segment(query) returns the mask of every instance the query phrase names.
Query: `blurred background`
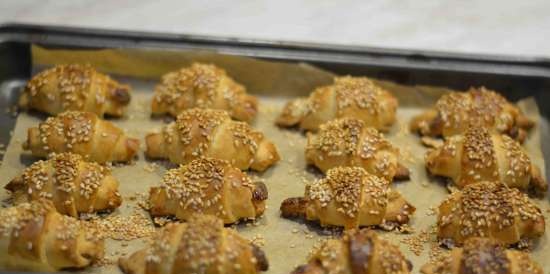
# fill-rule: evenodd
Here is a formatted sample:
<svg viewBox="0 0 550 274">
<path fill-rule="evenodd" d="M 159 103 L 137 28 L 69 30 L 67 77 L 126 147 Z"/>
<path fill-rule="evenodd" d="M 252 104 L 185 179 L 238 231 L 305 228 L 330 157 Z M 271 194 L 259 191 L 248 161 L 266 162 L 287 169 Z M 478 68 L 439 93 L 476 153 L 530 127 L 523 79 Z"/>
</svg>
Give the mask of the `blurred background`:
<svg viewBox="0 0 550 274">
<path fill-rule="evenodd" d="M 474 1 L 399 0 L 377 1 L 335 1 L 313 0 L 298 1 L 294 0 L 264 1 L 251 0 L 239 1 L 190 1 L 174 0 L 154 1 L 148 0 L 120 1 L 62 1 L 0 0 L 0 23 L 13 22 L 77 26 L 99 28 L 198 34 L 232 37 L 269 39 L 398 48 L 423 49 L 458 52 L 525 55 L 550 56 L 550 0 L 510 1 L 496 0 Z"/>
</svg>

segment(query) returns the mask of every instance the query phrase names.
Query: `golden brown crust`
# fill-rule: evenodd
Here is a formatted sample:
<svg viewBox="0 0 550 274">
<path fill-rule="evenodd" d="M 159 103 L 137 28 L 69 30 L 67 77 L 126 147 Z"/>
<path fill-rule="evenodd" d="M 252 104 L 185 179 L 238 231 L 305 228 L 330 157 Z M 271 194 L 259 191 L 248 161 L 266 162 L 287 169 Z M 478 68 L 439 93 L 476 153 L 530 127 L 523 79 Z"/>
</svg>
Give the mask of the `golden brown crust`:
<svg viewBox="0 0 550 274">
<path fill-rule="evenodd" d="M 438 136 L 449 137 L 455 135 L 464 133 L 470 125 L 479 126 L 487 128 L 492 132 L 506 134 L 521 142 L 525 139 L 528 130 L 533 126 L 534 122 L 530 121 L 517 107 L 509 102 L 497 92 L 482 87 L 478 88 L 472 88 L 466 92 L 455 92 L 444 95 L 437 101 L 435 107 L 416 117 L 411 122 L 411 130 L 423 135 L 438 137 Z"/>
<path fill-rule="evenodd" d="M 152 158 L 168 158 L 172 163 L 185 164 L 200 157 L 209 157 L 227 160 L 234 166 L 242 170 L 250 169 L 262 171 L 277 162 L 280 158 L 275 145 L 265 138 L 264 134 L 254 129 L 246 123 L 231 120 L 228 114 L 224 110 L 200 109 L 195 108 L 181 112 L 176 121 L 164 127 L 160 133 L 147 134 L 146 141 L 147 148 L 146 155 Z"/>
<path fill-rule="evenodd" d="M 97 72 L 94 68 L 89 65 L 69 64 L 71 65 L 59 65 L 41 72 L 32 78 L 26 86 L 20 98 L 19 105 L 24 108 L 34 109 L 54 115 L 70 110 L 79 111 L 86 111 L 93 112 L 102 118 L 105 114 L 113 116 L 122 116 L 131 98 L 129 86 L 120 84 L 104 74 Z"/>
<path fill-rule="evenodd" d="M 487 237 L 498 241 L 506 245 L 516 244 L 524 239 L 531 239 L 540 237 L 545 232 L 545 221 L 540 209 L 524 194 L 518 190 L 509 188 L 504 183 L 490 182 L 481 182 L 468 185 L 461 191 L 454 192 L 439 206 L 438 227 L 438 238 L 443 242 L 461 245 L 468 239 L 474 237 Z"/>
<path fill-rule="evenodd" d="M 520 144 L 508 136 L 495 133 L 491 134 L 488 129 L 477 127 L 470 127 L 464 134 L 451 137 L 445 141 L 444 145 L 429 152 L 426 156 L 426 167 L 430 173 L 451 178 L 459 188 L 481 181 L 500 181 L 511 187 L 526 190 L 533 189 L 536 193 L 543 194 L 547 191 L 547 184 L 541 175 L 539 169 L 532 162 Z"/>
<path fill-rule="evenodd" d="M 320 87 L 314 90 L 308 98 L 299 98 L 289 102 L 284 108 L 281 114 L 276 121 L 277 125 L 287 127 L 298 125 L 302 129 L 315 131 L 322 124 L 333 119 L 350 117 L 358 119 L 364 122 L 367 126 L 375 128 L 379 130 L 386 131 L 392 126 L 395 121 L 395 117 L 398 104 L 397 100 L 392 94 L 378 86 L 366 77 L 356 77 L 347 76 L 343 77 L 335 77 L 333 85 Z"/>
<path fill-rule="evenodd" d="M 246 89 L 228 76 L 226 71 L 211 64 L 194 63 L 189 67 L 183 68 L 179 70 L 165 74 L 162 78 L 161 82 L 155 89 L 155 93 L 152 103 L 152 114 L 163 114 L 167 113 L 175 117 L 180 114 L 183 110 L 194 108 L 206 108 L 226 110 L 233 119 L 250 122 L 256 116 L 257 112 L 258 103 L 256 98 L 246 93 Z"/>
<path fill-rule="evenodd" d="M 295 274 L 323 274 L 328 273 L 351 274 L 365 274 L 369 273 L 386 274 L 401 274 L 410 273 L 412 266 L 411 262 L 405 258 L 398 248 L 392 244 L 378 237 L 374 231 L 364 229 L 362 230 L 351 230 L 346 232 L 340 240 L 333 239 L 325 241 L 318 249 L 313 251 L 308 264 L 297 267 L 292 273 Z"/>
<path fill-rule="evenodd" d="M 363 121 L 353 118 L 345 118 L 330 121 L 321 125 L 318 134 L 308 134 L 306 150 L 306 161 L 314 165 L 324 172 L 334 167 L 343 166 L 358 166 L 363 168 L 368 172 L 374 175 L 379 176 L 391 181 L 397 176 L 397 179 L 408 179 L 409 173 L 408 169 L 398 162 L 399 156 L 399 150 L 395 147 L 379 133 L 376 129 L 366 126 Z"/>
<path fill-rule="evenodd" d="M 0 268 L 9 270 L 50 272 L 68 268 L 83 268 L 103 256 L 103 241 L 95 238 L 81 225 L 77 219 L 59 214 L 51 202 L 47 200 L 39 200 L 29 203 L 25 203 L 5 209 L 0 209 L 0 258 Z"/>
<path fill-rule="evenodd" d="M 327 171 L 327 177 L 307 185 L 305 194 L 303 198 L 291 198 L 284 201 L 281 206 L 282 217 L 299 217 L 304 216 L 308 220 L 318 220 L 322 226 L 342 226 L 347 229 L 367 226 L 393 224 L 401 225 L 409 222 L 409 216 L 413 214 L 415 210 L 399 193 L 390 189 L 388 181 L 368 173 L 364 169 L 357 167 L 338 167 Z"/>
<path fill-rule="evenodd" d="M 80 155 L 70 153 L 52 154 L 48 160 L 35 162 L 31 166 L 24 170 L 22 174 L 11 181 L 5 188 L 13 193 L 15 201 L 29 201 L 38 200 L 43 198 L 52 200 L 58 212 L 78 218 L 79 213 L 90 212 L 108 211 L 116 209 L 121 204 L 122 199 L 118 191 L 118 182 L 111 174 L 110 169 L 93 162 L 84 161 Z"/>
<path fill-rule="evenodd" d="M 195 215 L 186 223 L 180 224 L 172 223 L 162 228 L 154 237 L 149 247 L 135 253 L 129 257 L 119 259 L 119 265 L 123 271 L 128 274 L 168 274 L 177 272 L 182 274 L 201 273 L 220 273 L 235 274 L 239 273 L 252 274 L 267 270 L 268 264 L 264 254 L 261 250 L 238 235 L 235 230 L 224 228 L 222 221 L 214 216 L 204 215 Z"/>
<path fill-rule="evenodd" d="M 514 250 L 508 250 L 496 241 L 486 238 L 472 238 L 467 240 L 462 248 L 454 248 L 450 255 L 444 258 L 440 261 L 426 264 L 421 268 L 421 272 L 425 274 L 481 274 L 488 273 L 511 274 L 518 274 L 522 273 L 529 274 L 542 274 L 543 272 L 541 267 L 529 257 L 528 253 Z"/>
<path fill-rule="evenodd" d="M 32 155 L 44 158 L 53 153 L 60 153 L 69 152 L 81 155 L 88 160 L 101 163 L 110 162 L 126 162 L 132 160 L 137 153 L 139 146 L 139 140 L 127 137 L 123 130 L 117 127 L 110 122 L 100 119 L 92 112 L 67 111 L 62 113 L 55 117 L 51 117 L 39 124 L 39 127 L 28 128 L 28 137 L 22 148 L 31 151 Z"/>
<path fill-rule="evenodd" d="M 254 184 L 249 177 L 238 169 L 231 166 L 227 161 L 210 158 L 200 158 L 178 168 L 167 171 L 163 179 L 160 187 L 152 187 L 150 193 L 150 211 L 152 216 L 163 216 L 172 215 L 181 220 L 186 220 L 195 213 L 210 214 L 220 217 L 227 224 L 234 223 L 242 219 L 253 219 L 263 214 L 267 197 L 267 189 L 264 184 Z"/>
</svg>

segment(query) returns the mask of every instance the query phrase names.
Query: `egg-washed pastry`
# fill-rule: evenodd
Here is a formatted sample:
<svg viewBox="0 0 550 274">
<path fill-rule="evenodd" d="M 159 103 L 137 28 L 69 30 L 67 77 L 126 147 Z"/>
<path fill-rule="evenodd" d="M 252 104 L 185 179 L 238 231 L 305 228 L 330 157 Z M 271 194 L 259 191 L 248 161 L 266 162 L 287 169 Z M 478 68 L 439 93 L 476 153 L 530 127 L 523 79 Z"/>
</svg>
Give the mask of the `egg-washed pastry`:
<svg viewBox="0 0 550 274">
<path fill-rule="evenodd" d="M 19 101 L 19 107 L 32 109 L 54 115 L 70 110 L 77 111 L 85 111 L 92 112 L 101 117 L 108 115 L 118 117 L 124 115 L 125 110 L 131 99 L 130 87 L 119 83 L 108 76 L 97 71 L 90 65 L 71 64 L 67 65 L 59 65 L 41 72 L 32 78 L 25 87 Z"/>
<path fill-rule="evenodd" d="M 5 270 L 42 272 L 52 272 L 67 269 L 83 268 L 103 257 L 104 251 L 103 241 L 94 237 L 93 233 L 80 224 L 78 219 L 58 213 L 51 201 L 42 199 L 7 208 L 0 209 L 0 269 Z"/>
<path fill-rule="evenodd" d="M 404 199 L 400 193 L 390 188 L 390 182 L 380 177 L 370 174 L 360 167 L 337 167 L 328 171 L 326 178 L 314 181 L 306 186 L 304 197 L 289 198 L 283 201 L 281 208 L 282 216 L 288 218 L 297 217 L 312 221 L 319 221 L 322 226 L 336 226 L 348 229 L 369 226 L 379 226 L 390 229 L 409 222 L 410 217 L 416 209 Z"/>
<path fill-rule="evenodd" d="M 211 64 L 193 63 L 191 66 L 183 68 L 177 71 L 167 73 L 161 78 L 161 83 L 156 86 L 154 96 L 152 102 L 152 114 L 169 114 L 175 117 L 185 110 L 193 108 L 206 108 L 226 110 L 233 119 L 249 122 L 257 115 L 258 101 L 256 97 L 247 94 L 245 87 L 231 79 L 224 70 Z"/>
<path fill-rule="evenodd" d="M 363 167 L 367 172 L 384 178 L 390 181 L 409 178 L 409 170 L 399 163 L 399 150 L 395 147 L 380 133 L 376 129 L 366 126 L 363 121 L 353 118 L 341 118 L 343 119 L 332 120 L 321 125 L 317 134 L 309 133 L 307 137 L 306 156 L 306 162 L 314 165 L 324 172 L 332 168 L 340 166 L 356 166 Z"/>
<path fill-rule="evenodd" d="M 470 238 L 465 242 L 463 247 L 453 248 L 452 252 L 441 260 L 424 265 L 420 271 L 424 274 L 459 274 L 463 273 L 480 274 L 491 273 L 514 274 L 543 274 L 543 271 L 539 264 L 532 260 L 528 253 L 520 251 L 508 249 L 494 240 L 486 238 Z"/>
<path fill-rule="evenodd" d="M 258 247 L 242 237 L 234 229 L 224 228 L 223 221 L 213 216 L 205 215 L 195 215 L 185 223 L 170 223 L 157 232 L 148 246 L 126 258 L 119 258 L 119 266 L 125 274 L 170 274 L 174 273 L 187 274 L 205 273 L 212 274 L 255 274 L 268 269 L 268 262 L 263 251 Z"/>
<path fill-rule="evenodd" d="M 254 129 L 248 124 L 244 122 L 233 121 L 225 111 L 219 110 L 194 108 L 181 113 L 175 121 L 163 127 L 161 133 L 151 133 L 146 136 L 147 149 L 145 153 L 149 158 L 168 159 L 175 164 L 184 164 L 201 157 L 210 157 L 229 161 L 231 165 L 243 170 L 252 169 L 258 171 L 262 171 L 274 164 L 280 159 L 278 152 L 274 144 L 265 137 L 263 133 Z"/>
<path fill-rule="evenodd" d="M 231 166 L 227 161 L 211 158 L 200 158 L 178 168 L 167 171 L 162 180 L 161 186 L 151 188 L 149 202 L 151 216 L 174 216 L 181 220 L 186 220 L 196 213 L 215 215 L 223 220 L 225 224 L 231 224 L 244 219 L 253 219 L 262 215 L 265 210 L 265 201 L 268 195 L 266 186 L 261 182 L 255 183 L 244 173 L 237 168 Z"/>
<path fill-rule="evenodd" d="M 365 274 L 369 273 L 384 274 L 408 274 L 412 269 L 412 264 L 401 252 L 398 247 L 377 236 L 375 232 L 367 229 L 357 230 L 353 229 L 345 232 L 341 239 L 332 239 L 324 241 L 319 248 L 313 250 L 307 264 L 298 267 L 290 274 L 327 274 L 331 273 L 346 274 Z"/>
<path fill-rule="evenodd" d="M 52 201 L 58 212 L 74 217 L 78 217 L 80 213 L 89 213 L 114 210 L 123 202 L 118 190 L 118 181 L 112 176 L 109 168 L 93 162 L 86 161 L 79 155 L 70 153 L 52 154 L 48 160 L 41 160 L 34 163 L 23 171 L 22 174 L 13 179 L 5 188 L 11 191 L 15 201 L 30 201 L 42 199 L 48 199 Z"/>
<path fill-rule="evenodd" d="M 547 191 L 548 186 L 538 167 L 531 162 L 530 158 L 520 144 L 509 136 L 491 132 L 483 127 L 469 127 L 463 135 L 456 135 L 448 138 L 443 145 L 428 152 L 426 156 L 426 167 L 431 174 L 448 177 L 460 188 L 481 181 L 499 181 L 504 183 L 508 186 L 524 190 L 532 190 L 536 193 L 543 194 Z"/>
<path fill-rule="evenodd" d="M 355 118 L 363 121 L 365 125 L 381 131 L 387 131 L 394 123 L 396 119 L 396 112 L 398 105 L 397 99 L 389 92 L 374 83 L 366 77 L 356 77 L 347 76 L 343 77 L 336 77 L 333 84 L 317 88 L 306 98 L 298 98 L 287 103 L 281 114 L 276 121 L 277 125 L 285 127 L 299 126 L 302 129 L 310 131 L 317 131 L 320 125 L 331 120 L 339 118 Z"/>
<path fill-rule="evenodd" d="M 40 123 L 37 127 L 33 127 L 28 129 L 27 139 L 23 145 L 24 150 L 30 150 L 32 155 L 38 157 L 45 158 L 52 153 L 57 153 L 70 152 L 84 156 L 85 159 L 101 163 L 110 162 L 127 162 L 133 159 L 139 148 L 139 140 L 127 137 L 124 131 L 116 126 L 112 123 L 101 119 L 95 114 L 91 112 L 67 111 L 54 117 L 50 117 L 45 121 Z"/>
<path fill-rule="evenodd" d="M 517 244 L 525 240 L 534 239 L 542 236 L 545 231 L 545 220 L 539 208 L 523 193 L 516 189 L 508 187 L 504 184 L 499 182 L 482 182 L 465 186 L 462 190 L 453 193 L 441 203 L 437 220 L 437 231 L 438 239 L 443 243 L 449 245 L 461 245 L 471 237 L 486 237 L 497 241 L 505 245 Z"/>
<path fill-rule="evenodd" d="M 527 136 L 527 131 L 534 126 L 534 122 L 524 115 L 520 109 L 497 92 L 481 87 L 479 88 L 471 88 L 465 92 L 454 92 L 443 95 L 436 103 L 433 108 L 413 118 L 410 125 L 411 131 L 417 132 L 421 135 L 425 136 L 440 137 L 448 137 L 459 134 L 463 134 L 469 126 L 478 126 L 487 128 L 492 132 L 506 134 L 519 141 L 523 142 Z"/>
</svg>

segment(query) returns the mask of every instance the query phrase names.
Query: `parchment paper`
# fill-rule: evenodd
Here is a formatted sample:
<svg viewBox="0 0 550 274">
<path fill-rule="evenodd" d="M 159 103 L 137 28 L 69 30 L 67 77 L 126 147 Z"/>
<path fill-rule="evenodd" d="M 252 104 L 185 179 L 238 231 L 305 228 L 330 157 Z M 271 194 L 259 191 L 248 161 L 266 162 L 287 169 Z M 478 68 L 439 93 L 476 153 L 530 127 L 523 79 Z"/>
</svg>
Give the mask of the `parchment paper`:
<svg viewBox="0 0 550 274">
<path fill-rule="evenodd" d="M 59 63 L 90 63 L 101 71 L 114 74 L 116 79 L 133 87 L 133 96 L 126 118 L 110 120 L 141 141 L 147 133 L 161 128 L 166 120 L 150 118 L 150 102 L 154 86 L 161 74 L 188 65 L 194 61 L 214 63 L 227 70 L 230 76 L 247 87 L 249 92 L 260 97 L 260 113 L 252 125 L 264 132 L 277 146 L 283 160 L 262 174 L 253 174 L 265 182 L 269 190 L 268 207 L 264 216 L 255 222 L 234 226 L 242 235 L 260 245 L 266 253 L 270 264 L 269 273 L 288 273 L 297 265 L 305 263 L 311 247 L 322 239 L 332 236 L 333 230 L 324 229 L 313 223 L 285 219 L 280 217 L 279 206 L 285 198 L 303 195 L 305 182 L 320 176 L 314 169 L 306 167 L 304 159 L 305 136 L 297 130 L 280 129 L 274 125 L 274 120 L 290 96 L 305 96 L 316 86 L 332 82 L 332 74 L 305 64 L 285 64 L 205 52 L 185 52 L 142 50 L 102 50 L 96 51 L 48 50 L 33 46 L 33 63 L 37 69 Z M 378 230 L 383 237 L 400 246 L 401 250 L 414 264 L 413 273 L 418 273 L 421 266 L 434 256 L 448 251 L 436 247 L 435 238 L 430 232 L 436 220 L 433 210 L 449 193 L 444 184 L 426 176 L 423 158 L 427 149 L 421 145 L 419 136 L 408 133 L 408 124 L 411 117 L 434 103 L 448 89 L 428 87 L 409 87 L 382 81 L 376 81 L 398 97 L 400 104 L 398 111 L 398 121 L 387 136 L 401 151 L 405 158 L 404 163 L 411 171 L 411 180 L 393 184 L 418 210 L 409 225 L 415 230 L 410 234 Z M 150 187 L 158 184 L 168 165 L 144 159 L 143 150 L 134 164 L 113 167 L 113 174 L 120 182 L 120 190 L 124 200 L 122 206 L 112 214 L 124 217 L 136 212 L 144 212 L 136 205 L 139 200 L 134 199 L 140 193 L 146 193 Z M 24 112 L 19 114 L 14 132 L 0 169 L 0 183 L 2 187 L 36 159 L 21 150 L 21 145 L 26 137 L 26 129 L 37 124 L 47 116 Z M 130 241 L 107 240 L 106 261 L 115 261 L 120 255 L 128 255 L 142 247 L 148 238 L 143 238 Z M 550 236 L 547 232 L 541 239 L 535 242 L 532 255 L 550 274 Z M 531 131 L 525 146 L 532 159 L 544 171 L 544 161 L 540 146 L 539 130 L 538 126 Z M 524 112 L 536 121 L 540 120 L 538 110 L 533 99 L 527 99 L 518 103 Z M 116 264 L 87 268 L 81 272 L 94 273 L 121 273 Z M 541 208 L 548 222 L 550 209 L 547 199 L 534 199 Z M 9 197 L 3 190 L 0 194 L 1 201 Z M 411 252 L 411 248 L 421 252 L 419 256 Z M 158 168 L 151 163 L 159 163 Z"/>
</svg>

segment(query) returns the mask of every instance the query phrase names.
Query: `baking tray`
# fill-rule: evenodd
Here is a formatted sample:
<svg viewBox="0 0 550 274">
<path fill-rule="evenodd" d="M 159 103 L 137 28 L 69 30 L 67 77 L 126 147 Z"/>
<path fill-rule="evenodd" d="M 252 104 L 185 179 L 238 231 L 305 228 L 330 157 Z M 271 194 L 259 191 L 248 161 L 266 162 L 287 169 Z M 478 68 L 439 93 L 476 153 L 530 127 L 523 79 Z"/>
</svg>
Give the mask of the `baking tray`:
<svg viewBox="0 0 550 274">
<path fill-rule="evenodd" d="M 110 48 L 165 49 L 187 51 L 194 50 L 209 51 L 225 55 L 240 56 L 294 63 L 305 62 L 337 74 L 365 75 L 374 78 L 387 80 L 406 85 L 425 85 L 447 87 L 455 89 L 465 89 L 471 86 L 485 85 L 489 88 L 498 90 L 511 100 L 516 100 L 527 97 L 534 97 L 541 110 L 540 132 L 542 140 L 548 140 L 548 117 L 550 110 L 550 98 L 547 91 L 550 87 L 550 61 L 542 58 L 470 55 L 416 51 L 378 49 L 374 48 L 336 46 L 326 45 L 205 37 L 200 36 L 113 31 L 26 25 L 6 25 L 0 27 L 0 110 L 10 107 L 17 99 L 20 88 L 31 75 L 31 45 L 35 44 L 45 48 L 56 49 L 106 49 Z M 0 132 L 0 142 L 6 144 L 10 139 L 9 132 L 13 129 L 15 120 L 10 113 L 1 111 L 0 122 L 3 128 Z M 549 160 L 550 151 L 546 143 L 542 141 L 544 157 Z M 302 258 L 306 254 L 296 254 Z"/>
</svg>

